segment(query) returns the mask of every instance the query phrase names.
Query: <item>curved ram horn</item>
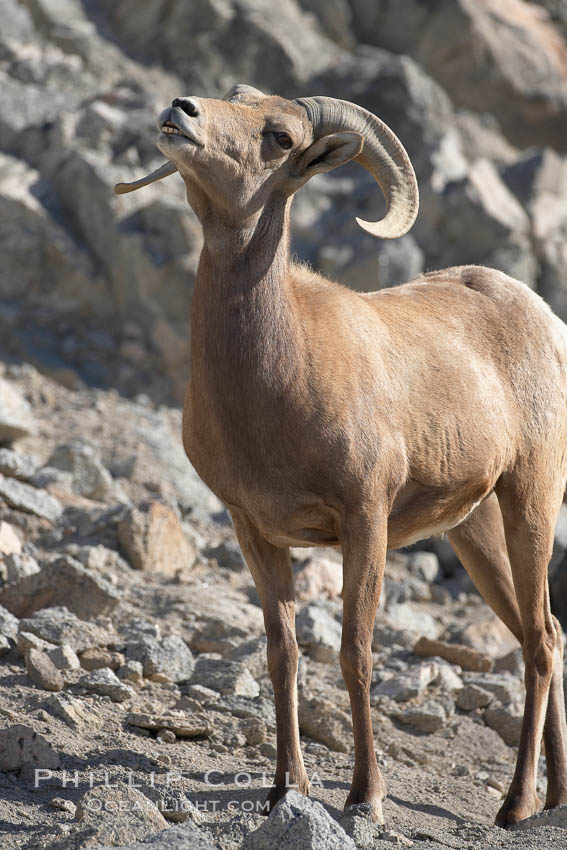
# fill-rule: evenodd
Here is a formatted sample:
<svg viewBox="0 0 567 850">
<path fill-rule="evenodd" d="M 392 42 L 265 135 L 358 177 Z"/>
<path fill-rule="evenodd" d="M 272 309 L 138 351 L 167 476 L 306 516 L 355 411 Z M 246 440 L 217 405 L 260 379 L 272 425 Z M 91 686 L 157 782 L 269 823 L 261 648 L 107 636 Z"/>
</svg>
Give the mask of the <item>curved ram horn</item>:
<svg viewBox="0 0 567 850">
<path fill-rule="evenodd" d="M 408 232 L 417 217 L 419 202 L 419 195 L 416 177 L 408 155 L 400 141 L 385 123 L 371 113 L 356 104 L 332 98 L 318 96 L 295 99 L 296 103 L 304 108 L 312 125 L 314 140 L 330 134 L 342 131 L 353 131 L 361 134 L 364 141 L 362 150 L 354 159 L 370 172 L 380 187 L 387 204 L 387 212 L 384 218 L 377 222 L 370 222 L 357 218 L 357 223 L 371 235 L 382 238 L 397 238 Z"/>
</svg>

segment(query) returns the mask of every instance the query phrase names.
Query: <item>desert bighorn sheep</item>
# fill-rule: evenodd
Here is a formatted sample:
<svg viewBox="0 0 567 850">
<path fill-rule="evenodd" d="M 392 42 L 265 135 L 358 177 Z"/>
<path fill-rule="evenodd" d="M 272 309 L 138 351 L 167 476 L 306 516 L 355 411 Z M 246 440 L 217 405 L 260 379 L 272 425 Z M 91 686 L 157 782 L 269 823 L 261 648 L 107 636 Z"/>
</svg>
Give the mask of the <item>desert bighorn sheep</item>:
<svg viewBox="0 0 567 850">
<path fill-rule="evenodd" d="M 204 239 L 192 304 L 192 373 L 184 405 L 183 436 L 186 452 L 198 473 L 228 508 L 263 607 L 277 718 L 277 767 L 268 801 L 273 805 L 286 793 L 286 778 L 308 794 L 298 732 L 296 677 L 298 657 L 294 623 L 294 588 L 289 546 L 340 546 L 343 554 L 343 632 L 340 662 L 351 703 L 355 750 L 353 782 L 346 804 L 370 803 L 374 820 L 381 821 L 385 787 L 375 756 L 370 706 L 371 640 L 387 551 L 445 531 L 481 594 L 523 645 L 526 699 L 516 770 L 496 823 L 509 825 L 537 811 L 536 774 L 542 734 L 548 766 L 547 808 L 567 802 L 566 730 L 562 678 L 562 631 L 550 611 L 546 574 L 567 476 L 567 329 L 535 293 L 499 271 L 470 266 L 429 273 L 401 286 L 367 294 L 352 291 L 290 261 L 289 213 L 293 195 L 310 177 L 354 159 L 373 174 L 389 208 L 381 222 L 358 222 L 372 235 L 390 239 L 407 233 L 418 212 L 418 190 L 412 166 L 399 140 L 378 118 L 354 104 L 321 96 L 290 101 L 238 85 L 221 100 L 181 96 L 160 115 L 158 148 L 170 161 L 144 180 L 115 187 L 120 194 L 178 171 L 186 184 L 188 201 L 202 223 Z"/>
</svg>

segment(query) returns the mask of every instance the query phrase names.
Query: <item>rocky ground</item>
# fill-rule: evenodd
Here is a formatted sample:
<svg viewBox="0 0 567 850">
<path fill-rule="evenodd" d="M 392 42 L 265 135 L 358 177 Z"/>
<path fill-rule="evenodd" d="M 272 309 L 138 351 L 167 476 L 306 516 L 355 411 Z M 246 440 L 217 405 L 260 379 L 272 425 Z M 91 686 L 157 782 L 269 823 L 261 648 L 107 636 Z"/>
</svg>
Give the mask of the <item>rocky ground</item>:
<svg viewBox="0 0 567 850">
<path fill-rule="evenodd" d="M 390 554 L 382 606 L 375 623 L 372 698 L 376 748 L 388 785 L 384 830 L 368 824 L 363 806 L 342 815 L 354 759 L 348 699 L 339 671 L 341 565 L 333 550 L 294 551 L 298 600 L 297 630 L 300 646 L 299 715 L 306 766 L 312 782 L 311 802 L 293 796 L 267 820 L 260 812 L 274 768 L 275 728 L 271 686 L 266 671 L 262 617 L 251 578 L 241 559 L 226 512 L 200 482 L 182 454 L 179 409 L 155 406 L 145 395 L 127 401 L 111 390 L 71 389 L 41 374 L 31 365 L 4 362 L 0 368 L 0 806 L 3 847 L 32 850 L 128 847 L 179 850 L 186 848 L 328 848 L 409 846 L 437 848 L 567 847 L 567 813 L 544 815 L 513 835 L 491 825 L 513 771 L 522 709 L 522 659 L 514 640 L 485 607 L 442 540 L 422 548 Z M 555 586 L 563 586 L 563 515 L 558 527 L 553 573 Z M 545 761 L 540 762 L 540 792 L 545 794 Z"/>
</svg>

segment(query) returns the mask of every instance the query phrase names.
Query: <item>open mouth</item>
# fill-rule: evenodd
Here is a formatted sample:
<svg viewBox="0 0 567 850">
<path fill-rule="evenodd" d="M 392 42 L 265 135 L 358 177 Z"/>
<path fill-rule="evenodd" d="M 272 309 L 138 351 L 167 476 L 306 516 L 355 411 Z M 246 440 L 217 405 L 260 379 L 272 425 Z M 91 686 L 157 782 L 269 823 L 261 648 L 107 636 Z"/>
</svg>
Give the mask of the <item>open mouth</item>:
<svg viewBox="0 0 567 850">
<path fill-rule="evenodd" d="M 181 129 L 170 120 L 166 120 L 160 127 L 160 132 L 169 135 L 181 136 L 194 145 L 199 147 L 202 146 L 194 137 L 187 132 Z"/>
<path fill-rule="evenodd" d="M 162 125 L 161 130 L 162 133 L 174 134 L 175 135 L 184 135 L 180 129 L 175 126 L 172 122 L 168 120 Z"/>
</svg>

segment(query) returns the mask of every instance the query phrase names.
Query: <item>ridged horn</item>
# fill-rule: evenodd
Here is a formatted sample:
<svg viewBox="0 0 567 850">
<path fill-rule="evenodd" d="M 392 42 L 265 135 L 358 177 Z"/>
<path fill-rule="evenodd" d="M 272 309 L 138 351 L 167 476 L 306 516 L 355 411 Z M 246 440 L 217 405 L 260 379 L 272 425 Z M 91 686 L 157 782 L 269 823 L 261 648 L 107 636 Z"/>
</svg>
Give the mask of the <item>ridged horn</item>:
<svg viewBox="0 0 567 850">
<path fill-rule="evenodd" d="M 230 89 L 221 100 L 230 101 L 235 101 L 247 96 L 260 97 L 265 97 L 264 93 L 257 89 L 248 85 L 242 84 L 237 84 Z"/>
<path fill-rule="evenodd" d="M 296 103 L 305 109 L 313 129 L 314 140 L 330 134 L 342 131 L 353 131 L 361 134 L 364 141 L 362 150 L 354 159 L 370 172 L 380 187 L 387 204 L 387 212 L 384 218 L 377 222 L 369 222 L 356 217 L 357 223 L 366 231 L 376 237 L 393 239 L 404 235 L 410 230 L 417 216 L 419 204 L 419 193 L 416 177 L 408 155 L 400 141 L 388 126 L 373 114 L 358 105 L 345 101 L 328 97 L 296 98 Z"/>
<path fill-rule="evenodd" d="M 114 189 L 114 194 L 123 194 L 131 192 L 171 175 L 177 171 L 177 167 L 171 162 L 167 162 L 148 175 L 135 181 L 128 183 L 123 182 L 115 184 Z"/>
</svg>

